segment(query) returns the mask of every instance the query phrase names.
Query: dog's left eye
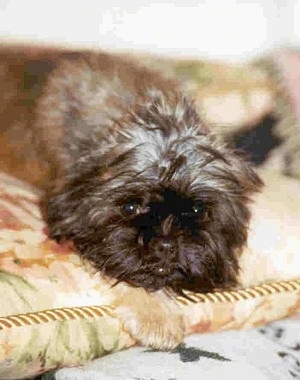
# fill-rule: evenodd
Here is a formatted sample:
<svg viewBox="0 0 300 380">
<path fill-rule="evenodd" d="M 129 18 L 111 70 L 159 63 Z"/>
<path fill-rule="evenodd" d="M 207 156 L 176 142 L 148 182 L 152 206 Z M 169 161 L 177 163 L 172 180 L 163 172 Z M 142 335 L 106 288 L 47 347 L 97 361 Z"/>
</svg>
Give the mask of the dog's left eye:
<svg viewBox="0 0 300 380">
<path fill-rule="evenodd" d="M 123 205 L 123 212 L 127 215 L 132 215 L 139 214 L 141 212 L 141 208 L 140 204 L 136 203 L 134 203 L 128 202 Z"/>
</svg>

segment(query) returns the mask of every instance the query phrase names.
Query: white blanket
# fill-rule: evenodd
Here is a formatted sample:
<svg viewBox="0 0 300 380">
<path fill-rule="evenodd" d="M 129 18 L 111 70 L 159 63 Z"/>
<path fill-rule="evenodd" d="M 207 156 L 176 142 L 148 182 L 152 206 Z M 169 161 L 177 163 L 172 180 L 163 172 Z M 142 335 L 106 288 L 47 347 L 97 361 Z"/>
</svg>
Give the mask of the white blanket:
<svg viewBox="0 0 300 380">
<path fill-rule="evenodd" d="M 92 362 L 81 367 L 61 369 L 52 374 L 44 375 L 42 380 L 151 380 L 212 380 L 221 379 L 281 380 L 300 379 L 300 318 L 291 318 L 286 320 L 276 322 L 259 328 L 239 331 L 227 331 L 215 333 L 194 335 L 187 338 L 182 346 L 173 352 L 156 352 L 138 347 L 106 356 Z"/>
</svg>

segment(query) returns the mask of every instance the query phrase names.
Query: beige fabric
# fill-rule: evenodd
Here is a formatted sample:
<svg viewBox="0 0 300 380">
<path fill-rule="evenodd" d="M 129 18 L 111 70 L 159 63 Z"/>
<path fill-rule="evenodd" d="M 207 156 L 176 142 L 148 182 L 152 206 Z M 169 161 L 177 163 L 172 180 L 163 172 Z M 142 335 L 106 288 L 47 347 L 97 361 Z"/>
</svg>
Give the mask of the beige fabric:
<svg viewBox="0 0 300 380">
<path fill-rule="evenodd" d="M 284 280 L 299 277 L 300 271 L 300 181 L 284 176 L 278 172 L 269 170 L 261 170 L 261 175 L 265 183 L 265 187 L 262 193 L 258 194 L 252 206 L 253 216 L 249 232 L 248 246 L 243 255 L 241 263 L 241 283 L 246 286 L 257 284 L 263 281 Z"/>
</svg>

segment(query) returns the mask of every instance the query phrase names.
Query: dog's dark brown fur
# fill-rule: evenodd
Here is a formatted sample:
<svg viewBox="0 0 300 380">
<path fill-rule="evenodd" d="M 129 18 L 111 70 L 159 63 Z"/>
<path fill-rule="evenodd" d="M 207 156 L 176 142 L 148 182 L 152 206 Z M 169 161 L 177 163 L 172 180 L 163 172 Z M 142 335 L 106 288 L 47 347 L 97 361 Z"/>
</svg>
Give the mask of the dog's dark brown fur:
<svg viewBox="0 0 300 380">
<path fill-rule="evenodd" d="M 261 182 L 250 166 L 238 155 L 218 142 L 202 123 L 192 102 L 182 95 L 176 82 L 128 59 L 102 53 L 84 52 L 49 52 L 30 58 L 25 52 L 2 51 L 0 58 L 0 77 L 2 88 L 1 117 L 1 168 L 45 189 L 45 215 L 52 238 L 72 240 L 82 256 L 90 260 L 101 273 L 126 284 L 119 285 L 120 297 L 115 299 L 121 314 L 127 322 L 132 314 L 139 315 L 140 323 L 127 323 L 132 334 L 145 343 L 161 348 L 168 348 L 177 344 L 183 336 L 183 323 L 172 307 L 172 297 L 163 296 L 163 289 L 169 288 L 180 294 L 185 289 L 204 292 L 236 285 L 238 270 L 238 257 L 247 240 L 247 228 L 250 216 L 248 208 L 249 196 L 260 188 Z M 144 303 L 149 306 L 149 315 L 145 313 Z M 173 318 L 168 315 L 172 308 Z M 168 317 L 168 326 L 163 327 Z"/>
</svg>

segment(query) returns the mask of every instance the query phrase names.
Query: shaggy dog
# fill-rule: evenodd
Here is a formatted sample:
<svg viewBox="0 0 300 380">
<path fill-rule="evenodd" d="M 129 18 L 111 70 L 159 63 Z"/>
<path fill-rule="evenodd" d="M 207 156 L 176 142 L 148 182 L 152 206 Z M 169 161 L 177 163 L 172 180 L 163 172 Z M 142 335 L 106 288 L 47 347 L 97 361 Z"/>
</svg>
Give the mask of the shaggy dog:
<svg viewBox="0 0 300 380">
<path fill-rule="evenodd" d="M 174 294 L 182 294 L 185 289 L 197 292 L 203 292 L 231 287 L 237 283 L 239 255 L 247 240 L 247 231 L 250 214 L 248 206 L 249 196 L 261 188 L 261 181 L 248 163 L 239 155 L 219 142 L 202 122 L 192 101 L 183 95 L 176 81 L 127 58 L 95 52 L 49 52 L 30 59 L 22 51 L 2 50 L 0 58 L 0 76 L 2 88 L 1 115 L 1 168 L 44 189 L 45 195 L 43 199 L 44 216 L 48 224 L 50 236 L 59 241 L 71 240 L 79 253 L 115 285 L 116 309 L 131 334 L 143 343 L 158 348 L 172 348 L 182 340 L 185 327 L 174 303 Z"/>
</svg>

